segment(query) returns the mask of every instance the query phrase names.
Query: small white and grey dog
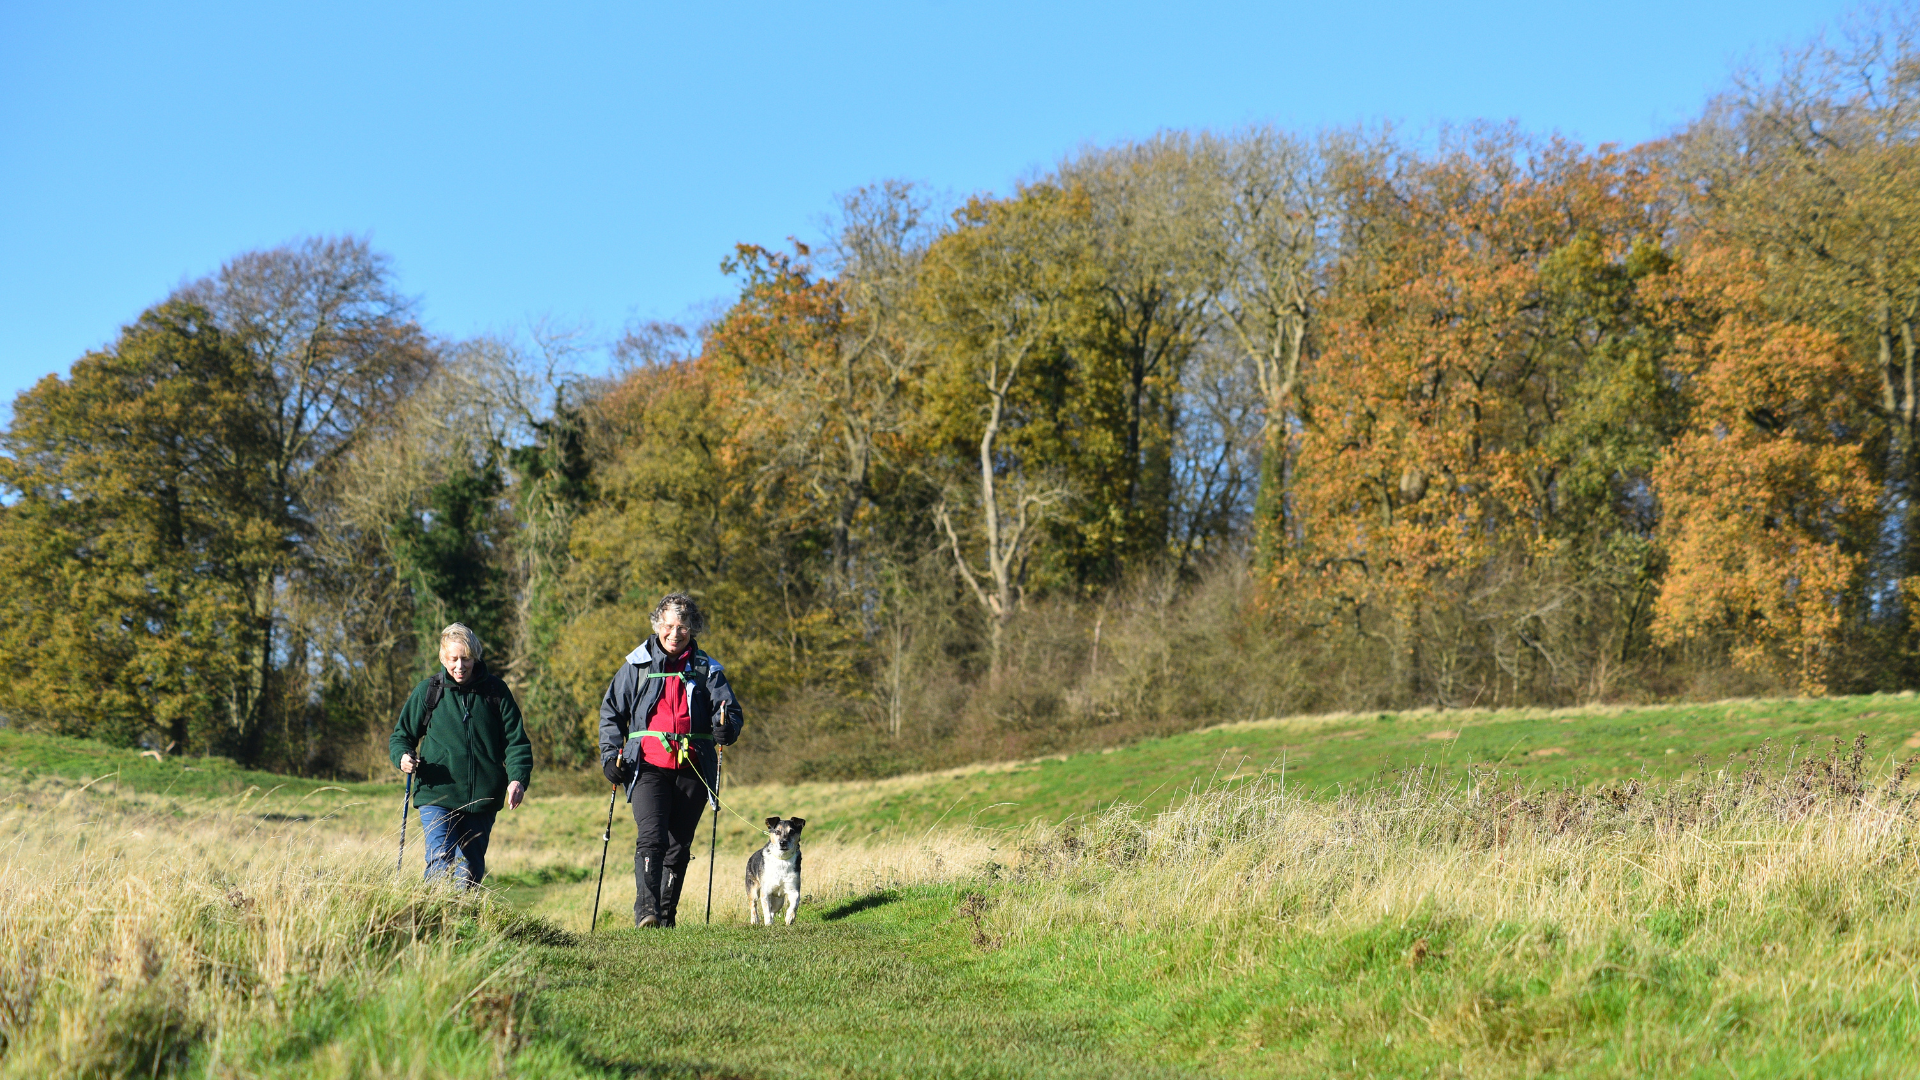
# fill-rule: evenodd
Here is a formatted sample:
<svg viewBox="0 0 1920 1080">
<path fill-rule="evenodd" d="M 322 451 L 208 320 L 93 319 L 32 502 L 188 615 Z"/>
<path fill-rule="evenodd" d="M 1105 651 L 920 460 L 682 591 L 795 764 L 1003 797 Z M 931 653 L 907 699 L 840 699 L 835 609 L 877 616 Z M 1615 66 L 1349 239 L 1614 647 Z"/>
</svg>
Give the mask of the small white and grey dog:
<svg viewBox="0 0 1920 1080">
<path fill-rule="evenodd" d="M 749 924 L 772 924 L 772 903 L 777 894 L 785 902 L 785 923 L 790 925 L 794 919 L 801 895 L 801 857 L 800 836 L 805 820 L 797 817 L 786 819 L 767 817 L 768 843 L 751 855 L 746 865 L 745 884 L 749 908 Z"/>
</svg>

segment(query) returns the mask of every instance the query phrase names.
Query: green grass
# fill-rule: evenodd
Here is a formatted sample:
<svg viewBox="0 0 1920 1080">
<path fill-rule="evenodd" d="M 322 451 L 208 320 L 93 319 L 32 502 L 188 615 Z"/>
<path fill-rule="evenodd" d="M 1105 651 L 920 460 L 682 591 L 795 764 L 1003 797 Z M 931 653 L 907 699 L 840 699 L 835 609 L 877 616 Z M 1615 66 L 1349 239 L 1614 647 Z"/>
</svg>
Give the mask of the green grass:
<svg viewBox="0 0 1920 1080">
<path fill-rule="evenodd" d="M 1191 791 L 1234 778 L 1285 773 L 1288 786 L 1321 798 L 1392 775 L 1394 770 L 1425 764 L 1457 775 L 1471 765 L 1495 765 L 1529 783 L 1586 785 L 1633 777 L 1676 779 L 1708 769 L 1735 767 L 1770 739 L 1781 753 L 1801 744 L 1868 735 L 1869 753 L 1877 760 L 1920 753 L 1920 698 L 1904 694 L 1623 708 L 1385 713 L 1244 723 L 1146 741 L 1118 749 L 984 769 L 963 769 L 897 780 L 744 788 L 742 802 L 765 803 L 765 813 L 800 814 L 816 826 L 852 836 L 911 832 L 939 824 L 1006 828 L 1091 814 L 1124 802 L 1150 814 L 1172 805 Z"/>
<path fill-rule="evenodd" d="M 1585 957 L 1555 958 L 1582 972 L 1576 980 L 1516 974 L 1506 956 L 1516 948 L 1553 952 L 1554 927 L 1515 922 L 1484 938 L 1442 919 L 1392 917 L 1336 936 L 1301 935 L 1246 969 L 1197 971 L 1181 955 L 1205 950 L 1204 933 L 1127 936 L 1071 930 L 1017 943 L 977 942 L 959 890 L 924 887 L 814 911 L 792 927 L 603 931 L 576 947 L 542 949 L 532 1010 L 546 1067 L 612 1077 L 1367 1077 L 1513 1075 L 1605 1076 L 1907 1076 L 1919 1063 L 1920 1015 L 1900 996 L 1862 1005 L 1845 994 L 1816 991 L 1789 1017 L 1718 985 L 1723 960 L 1671 929 L 1617 941 Z M 1417 942 L 1433 959 L 1409 966 Z M 1798 1023 L 1796 1032 L 1775 1030 L 1783 1018 Z M 1449 1027 L 1458 1037 L 1434 1038 L 1435 1027 Z"/>
<path fill-rule="evenodd" d="M 549 1059 L 605 1075 L 695 1077 L 1175 1075 L 1233 1077 L 1559 1076 L 1589 1078 L 1744 1076 L 1903 1077 L 1920 1074 L 1920 1007 L 1914 825 L 1901 795 L 1803 803 L 1792 784 L 1738 804 L 1743 785 L 1714 783 L 1586 802 L 1570 826 L 1538 804 L 1401 789 L 1337 807 L 1256 785 L 1210 793 L 1148 823 L 1117 814 L 1029 840 L 1018 871 L 939 886 L 881 890 L 807 907 L 794 927 L 630 931 L 616 913 L 585 944 L 543 950 L 533 1010 Z M 661 988 L 687 1015 L 623 1014 L 619 1006 Z"/>
<path fill-rule="evenodd" d="M 1045 984 L 1026 977 L 973 946 L 967 922 L 955 919 L 956 890 L 936 888 L 875 896 L 814 911 L 792 928 L 686 927 L 671 931 L 605 930 L 577 946 L 544 949 L 537 963 L 544 974 L 532 1008 L 541 1041 L 590 1074 L 626 1077 L 1173 1077 L 1194 1075 L 1186 1066 L 1141 1059 L 1123 1021 L 1097 1001 L 1064 1001 Z"/>
<path fill-rule="evenodd" d="M 301 796 L 324 787 L 335 787 L 365 795 L 385 793 L 392 783 L 346 784 L 328 780 L 294 777 L 243 768 L 224 757 L 169 757 L 157 761 L 131 749 L 113 747 L 101 742 L 0 729 L 0 775 L 15 783 L 30 784 L 38 778 L 56 778 L 105 785 L 119 792 L 167 795 L 180 798 L 201 798 L 240 794 L 250 788 L 276 789 Z"/>
</svg>

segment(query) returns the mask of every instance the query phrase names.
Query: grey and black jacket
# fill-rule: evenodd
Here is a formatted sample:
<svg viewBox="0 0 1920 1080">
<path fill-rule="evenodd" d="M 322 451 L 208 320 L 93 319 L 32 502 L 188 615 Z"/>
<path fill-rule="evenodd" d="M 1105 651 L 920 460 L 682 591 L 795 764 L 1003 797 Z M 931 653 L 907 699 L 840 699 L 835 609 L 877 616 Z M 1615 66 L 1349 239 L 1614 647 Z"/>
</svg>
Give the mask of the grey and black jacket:
<svg viewBox="0 0 1920 1080">
<path fill-rule="evenodd" d="M 628 764 L 630 775 L 641 755 L 640 740 L 628 738 L 631 732 L 644 729 L 663 692 L 663 679 L 648 677 L 662 673 L 667 655 L 654 636 L 649 638 L 629 654 L 604 691 L 600 712 L 600 747 L 602 767 L 616 756 Z M 720 663 L 698 649 L 697 643 L 689 645 L 694 655 L 686 670 L 694 765 L 711 792 L 717 787 L 718 755 L 716 745 L 733 745 L 745 719 Z M 632 799 L 632 781 L 627 784 L 627 798 Z"/>
</svg>

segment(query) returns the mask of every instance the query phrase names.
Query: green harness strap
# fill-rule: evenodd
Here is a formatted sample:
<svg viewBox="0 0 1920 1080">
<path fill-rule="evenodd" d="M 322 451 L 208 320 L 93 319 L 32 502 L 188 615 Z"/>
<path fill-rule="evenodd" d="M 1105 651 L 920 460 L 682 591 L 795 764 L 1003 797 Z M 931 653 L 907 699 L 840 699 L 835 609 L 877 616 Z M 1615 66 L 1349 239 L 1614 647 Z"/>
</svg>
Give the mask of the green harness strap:
<svg viewBox="0 0 1920 1080">
<path fill-rule="evenodd" d="M 663 748 L 674 755 L 676 767 L 692 760 L 690 749 L 690 741 L 696 739 L 712 741 L 713 735 L 698 733 L 675 733 L 650 730 L 629 732 L 628 741 L 650 736 L 659 740 Z"/>
<path fill-rule="evenodd" d="M 629 732 L 628 741 L 650 736 L 660 740 L 664 749 L 675 754 L 677 765 L 691 760 L 685 740 L 700 739 L 710 741 L 714 738 L 711 734 L 662 732 L 650 730 Z M 649 679 L 670 678 L 679 678 L 685 683 L 692 682 L 692 665 L 690 663 L 680 671 L 648 673 L 644 677 Z"/>
</svg>

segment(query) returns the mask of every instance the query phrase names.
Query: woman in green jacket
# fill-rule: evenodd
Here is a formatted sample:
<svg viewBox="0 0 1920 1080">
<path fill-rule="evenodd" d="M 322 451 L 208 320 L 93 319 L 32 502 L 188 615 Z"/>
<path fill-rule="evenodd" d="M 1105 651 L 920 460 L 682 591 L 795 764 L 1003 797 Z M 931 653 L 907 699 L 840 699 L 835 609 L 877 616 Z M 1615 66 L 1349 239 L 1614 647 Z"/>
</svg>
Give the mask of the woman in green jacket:
<svg viewBox="0 0 1920 1080">
<path fill-rule="evenodd" d="M 464 624 L 454 623 L 440 633 L 439 659 L 444 671 L 422 681 L 407 699 L 390 740 L 390 757 L 401 772 L 413 774 L 426 850 L 426 877 L 449 873 L 462 889 L 477 885 L 485 876 L 485 855 L 496 814 L 502 804 L 517 809 L 530 781 L 533 754 L 516 701 L 504 683 L 485 669 L 479 637 Z"/>
</svg>

